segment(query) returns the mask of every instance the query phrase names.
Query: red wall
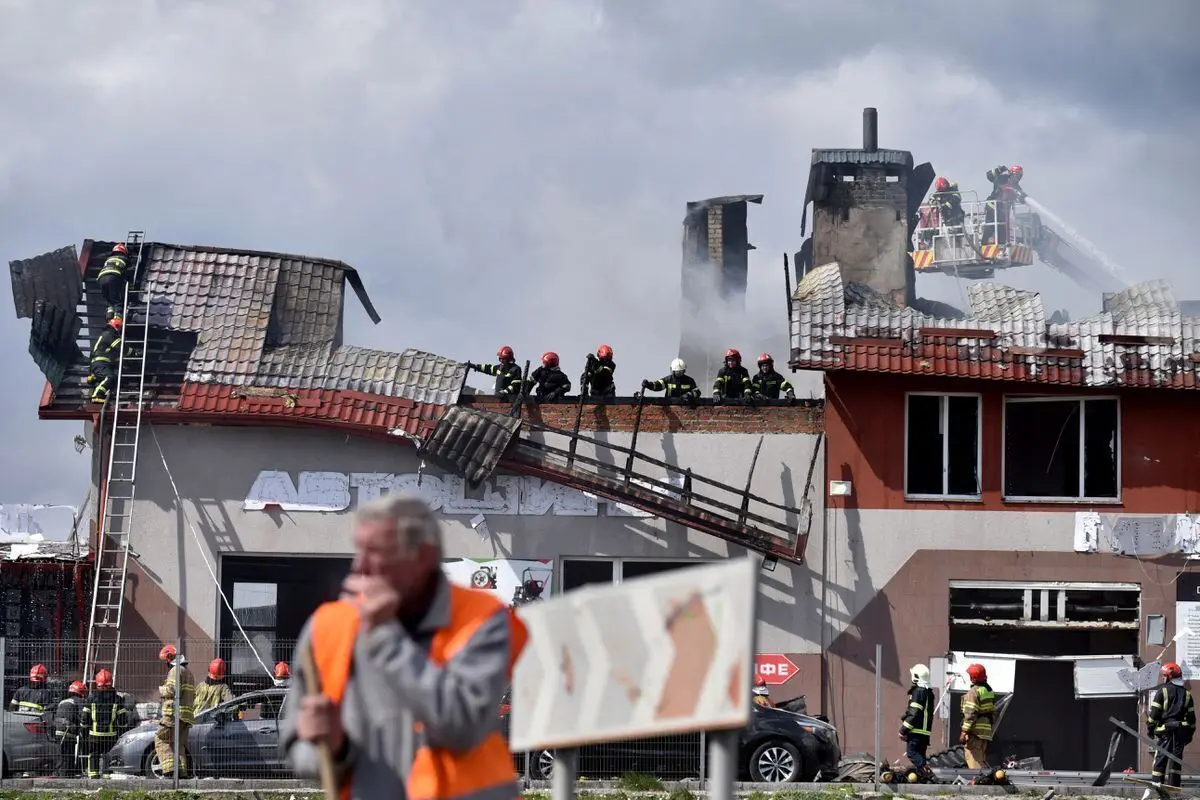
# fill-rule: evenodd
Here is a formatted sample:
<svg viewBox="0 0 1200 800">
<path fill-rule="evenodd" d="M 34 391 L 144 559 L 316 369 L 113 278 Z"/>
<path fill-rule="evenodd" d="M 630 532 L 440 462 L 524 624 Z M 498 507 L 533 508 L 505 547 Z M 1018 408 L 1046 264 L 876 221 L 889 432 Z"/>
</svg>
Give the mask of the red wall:
<svg viewBox="0 0 1200 800">
<path fill-rule="evenodd" d="M 1071 391 L 1024 390 L 1021 386 L 999 382 L 851 372 L 826 372 L 827 479 L 852 481 L 852 496 L 831 498 L 831 504 L 860 509 L 936 508 L 967 510 L 1067 510 L 1077 503 L 1007 503 L 1002 500 L 1003 397 L 1016 394 L 1049 396 L 1118 395 L 1120 399 L 1120 437 L 1122 500 L 1110 508 L 1135 513 L 1179 513 L 1200 511 L 1200 396 L 1192 392 L 1162 389 Z M 982 394 L 982 501 L 905 501 L 904 496 L 905 394 L 914 391 L 972 392 Z"/>
</svg>

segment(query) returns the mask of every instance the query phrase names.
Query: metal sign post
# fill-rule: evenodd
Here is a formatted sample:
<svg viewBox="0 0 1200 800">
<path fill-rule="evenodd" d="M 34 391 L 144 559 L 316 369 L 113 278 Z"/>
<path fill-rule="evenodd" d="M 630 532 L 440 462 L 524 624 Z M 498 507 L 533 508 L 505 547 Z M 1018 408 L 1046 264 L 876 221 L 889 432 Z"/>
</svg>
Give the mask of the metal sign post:
<svg viewBox="0 0 1200 800">
<path fill-rule="evenodd" d="M 881 755 L 882 743 L 881 739 L 882 725 L 881 715 L 882 697 L 882 646 L 878 643 L 875 648 L 875 748 L 874 771 L 874 783 L 875 791 L 879 791 L 880 777 Z"/>
<path fill-rule="evenodd" d="M 575 800 L 575 785 L 577 778 L 578 751 L 570 748 L 559 749 L 554 752 L 551 780 L 551 800 Z"/>
<path fill-rule="evenodd" d="M 707 795 L 710 800 L 733 800 L 737 770 L 737 755 L 739 730 L 721 730 L 712 732 L 708 737 L 709 754 L 711 766 L 710 784 Z"/>
<path fill-rule="evenodd" d="M 183 755 L 180 750 L 180 723 L 182 706 L 181 697 L 181 685 L 182 681 L 180 670 L 184 659 L 182 647 L 182 639 L 178 639 L 176 648 L 174 696 L 173 743 L 173 789 L 179 789 L 180 765 Z"/>
</svg>

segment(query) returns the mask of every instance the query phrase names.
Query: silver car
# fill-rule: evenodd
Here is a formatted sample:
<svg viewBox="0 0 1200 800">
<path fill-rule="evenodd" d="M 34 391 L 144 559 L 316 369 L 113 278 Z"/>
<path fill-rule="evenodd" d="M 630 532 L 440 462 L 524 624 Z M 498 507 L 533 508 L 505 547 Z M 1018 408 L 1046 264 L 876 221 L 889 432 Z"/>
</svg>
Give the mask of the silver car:
<svg viewBox="0 0 1200 800">
<path fill-rule="evenodd" d="M 58 747 L 51 730 L 44 717 L 3 711 L 4 741 L 1 755 L 3 774 L 7 776 L 26 774 L 48 774 L 56 768 L 58 759 Z"/>
<path fill-rule="evenodd" d="M 279 757 L 278 723 L 286 696 L 286 689 L 269 689 L 249 693 L 197 715 L 189 733 L 186 750 L 191 776 L 218 777 L 249 775 L 261 777 L 287 775 L 287 769 Z M 158 721 L 147 721 L 122 735 L 108 754 L 107 772 L 164 778 L 154 747 L 154 737 L 158 727 Z"/>
</svg>

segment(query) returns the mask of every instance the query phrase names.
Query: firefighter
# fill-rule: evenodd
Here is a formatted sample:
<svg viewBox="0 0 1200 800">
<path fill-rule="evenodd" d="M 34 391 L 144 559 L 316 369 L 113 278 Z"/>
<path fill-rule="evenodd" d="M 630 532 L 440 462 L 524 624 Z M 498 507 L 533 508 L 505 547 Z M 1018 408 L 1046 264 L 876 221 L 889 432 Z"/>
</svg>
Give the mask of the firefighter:
<svg viewBox="0 0 1200 800">
<path fill-rule="evenodd" d="M 999 165 L 987 172 L 986 176 L 993 188 L 986 201 L 983 240 L 984 244 L 998 244 L 1003 245 L 1008 243 L 1009 221 L 1013 204 L 1017 197 L 1017 189 L 1010 169 L 1004 165 Z"/>
<path fill-rule="evenodd" d="M 768 708 L 775 708 L 774 704 L 770 697 L 770 692 L 765 680 L 762 676 L 756 676 L 754 685 L 752 690 L 753 698 L 753 702 L 758 706 Z"/>
<path fill-rule="evenodd" d="M 123 312 L 126 287 L 128 282 L 127 267 L 128 251 L 125 243 L 118 243 L 114 247 L 110 255 L 105 261 L 97 277 L 97 284 L 103 299 L 106 304 L 106 319 L 119 319 Z"/>
<path fill-rule="evenodd" d="M 38 664 L 31 668 L 28 678 L 28 683 L 15 691 L 9 705 L 9 710 L 18 714 L 36 716 L 44 716 L 47 709 L 52 706 L 54 698 L 47 685 L 48 670 L 43 664 Z"/>
<path fill-rule="evenodd" d="M 751 399 L 752 388 L 749 373 L 741 364 L 741 356 L 738 350 L 731 348 L 725 352 L 724 366 L 719 370 L 713 385 L 713 400 L 718 403 L 728 399 Z"/>
<path fill-rule="evenodd" d="M 80 723 L 87 693 L 86 685 L 81 681 L 73 681 L 68 688 L 68 696 L 59 702 L 54 712 L 53 721 L 54 734 L 58 743 L 60 757 L 57 776 L 65 778 L 77 777 L 79 773 L 79 766 L 77 758 L 77 749 L 80 738 Z"/>
<path fill-rule="evenodd" d="M 968 666 L 966 671 L 971 685 L 961 701 L 962 725 L 959 742 L 964 745 L 964 754 L 969 769 L 988 769 L 987 750 L 992 738 L 993 721 L 995 706 L 995 694 L 988 683 L 986 670 L 982 664 L 974 663 Z"/>
<path fill-rule="evenodd" d="M 227 670 L 225 661 L 220 658 L 215 658 L 210 663 L 204 683 L 197 687 L 195 692 L 193 713 L 197 714 L 232 700 L 234 697 L 226 678 Z"/>
<path fill-rule="evenodd" d="M 606 344 L 601 344 L 595 354 L 588 354 L 581 392 L 587 396 L 605 398 L 612 398 L 616 396 L 614 375 L 615 367 L 612 348 Z"/>
<path fill-rule="evenodd" d="M 682 358 L 676 358 L 671 361 L 669 375 L 657 381 L 643 380 L 641 384 L 643 389 L 653 391 L 664 391 L 667 399 L 682 399 L 693 405 L 700 396 L 700 390 L 694 379 L 686 374 L 686 364 Z"/>
<path fill-rule="evenodd" d="M 934 690 L 930 686 L 930 670 L 925 664 L 916 664 L 910 670 L 911 685 L 908 690 L 908 703 L 902 716 L 899 737 L 906 741 L 906 754 L 920 779 L 928 780 L 932 775 L 927 758 L 927 751 L 930 744 L 935 696 Z"/>
<path fill-rule="evenodd" d="M 1172 662 L 1163 665 L 1160 671 L 1164 684 L 1151 693 L 1147 721 L 1147 732 L 1162 750 L 1180 759 L 1185 747 L 1192 742 L 1196 729 L 1196 717 L 1194 699 L 1183 680 L 1180 665 Z M 1181 787 L 1181 766 L 1170 759 L 1162 752 L 1156 750 L 1152 768 L 1151 778 L 1153 782 L 1174 787 Z"/>
<path fill-rule="evenodd" d="M 494 394 L 501 399 L 511 399 L 518 395 L 521 389 L 522 375 L 522 370 L 516 363 L 513 349 L 506 345 L 500 347 L 497 352 L 498 364 L 490 365 L 467 362 L 467 370 L 475 370 L 495 377 Z"/>
<path fill-rule="evenodd" d="M 571 390 L 571 382 L 559 367 L 559 356 L 553 351 L 544 352 L 541 360 L 542 366 L 538 367 L 530 376 L 529 384 L 533 386 L 536 399 L 540 402 L 555 401 L 565 396 Z"/>
<path fill-rule="evenodd" d="M 960 226 L 964 224 L 965 218 L 960 191 L 956 182 L 951 181 L 944 177 L 938 177 L 935 182 L 935 191 L 930 198 L 930 202 L 937 210 L 941 225 L 948 226 Z"/>
<path fill-rule="evenodd" d="M 275 686 L 281 688 L 288 688 L 291 684 L 291 675 L 289 665 L 285 662 L 279 662 L 274 666 L 273 681 Z"/>
<path fill-rule="evenodd" d="M 757 360 L 758 371 L 751 380 L 752 393 L 756 399 L 780 399 L 781 392 L 790 403 L 794 403 L 795 399 L 794 389 L 788 380 L 774 370 L 774 359 L 769 353 L 762 353 Z"/>
<path fill-rule="evenodd" d="M 158 730 L 155 737 L 155 750 L 164 774 L 173 773 L 175 766 L 175 756 L 179 757 L 179 773 L 182 778 L 187 772 L 186 748 L 189 729 L 193 721 L 195 682 L 191 672 L 187 668 L 187 657 L 178 653 L 173 645 L 167 644 L 160 650 L 159 659 L 170 666 L 164 683 L 158 689 L 163 702 Z M 176 713 L 179 720 L 179 741 L 180 751 L 177 755 L 174 750 L 174 729 Z"/>
<path fill-rule="evenodd" d="M 92 351 L 87 382 L 93 387 L 90 397 L 92 403 L 104 405 L 116 383 L 118 376 L 118 362 L 123 356 L 132 353 L 131 348 L 124 347 L 122 332 L 123 324 L 120 317 L 113 317 L 95 342 Z"/>
<path fill-rule="evenodd" d="M 85 756 L 85 770 L 87 778 L 98 778 L 102 776 L 105 757 L 115 743 L 126 726 L 126 707 L 113 687 L 113 676 L 109 670 L 101 669 L 95 676 L 95 690 L 81 709 L 80 720 Z"/>
<path fill-rule="evenodd" d="M 1015 194 L 1015 200 L 1019 202 L 1024 202 L 1025 198 L 1025 194 L 1019 183 L 1023 177 L 1023 167 L 1018 164 L 1014 164 L 1009 169 L 1009 185 L 1013 190 Z"/>
</svg>

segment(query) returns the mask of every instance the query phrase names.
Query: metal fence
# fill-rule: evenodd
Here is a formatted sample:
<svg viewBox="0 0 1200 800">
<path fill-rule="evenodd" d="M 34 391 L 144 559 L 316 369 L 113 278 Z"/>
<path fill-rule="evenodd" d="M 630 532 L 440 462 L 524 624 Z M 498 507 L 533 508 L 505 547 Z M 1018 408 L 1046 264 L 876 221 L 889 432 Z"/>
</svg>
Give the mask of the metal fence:
<svg viewBox="0 0 1200 800">
<path fill-rule="evenodd" d="M 170 666 L 159 659 L 163 641 L 129 640 L 121 642 L 118 663 L 98 663 L 84 679 L 86 640 L 28 640 L 9 638 L 4 641 L 3 701 L 6 713 L 2 740 L 7 775 L 85 777 L 88 771 L 87 753 L 96 753 L 95 773 L 172 779 L 174 770 L 163 772 L 163 760 L 173 754 L 174 730 L 162 724 L 160 690 Z M 210 661 L 222 657 L 226 667 L 224 682 L 233 698 L 210 708 L 195 708 L 194 722 L 180 737 L 187 756 L 181 778 L 292 778 L 279 753 L 279 720 L 285 709 L 286 688 L 277 684 L 274 673 L 278 663 L 292 664 L 295 641 L 275 639 L 273 632 L 248 630 L 246 638 L 179 641 L 198 692 L 207 683 Z M 665 780 L 704 779 L 704 737 L 699 733 L 584 747 L 579 754 L 579 777 L 596 780 L 645 775 Z M 61 745 L 55 731 L 54 710 L 74 680 L 84 681 L 93 699 L 95 673 L 104 668 L 112 671 L 124 716 L 114 739 L 89 744 L 86 733 L 78 748 Z M 29 673 L 37 664 L 47 668 L 46 697 L 37 699 L 47 707 L 42 714 L 17 712 L 13 703 L 22 688 L 30 686 Z M 513 754 L 517 773 L 532 781 L 549 780 L 553 765 L 552 752 Z M 507 704 L 496 708 L 502 730 L 507 732 Z"/>
</svg>

